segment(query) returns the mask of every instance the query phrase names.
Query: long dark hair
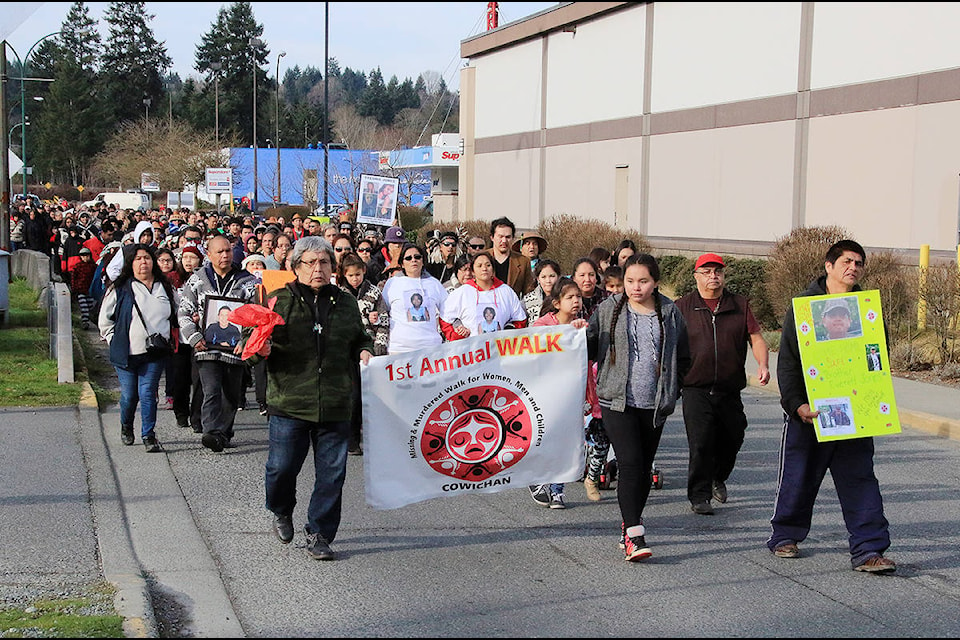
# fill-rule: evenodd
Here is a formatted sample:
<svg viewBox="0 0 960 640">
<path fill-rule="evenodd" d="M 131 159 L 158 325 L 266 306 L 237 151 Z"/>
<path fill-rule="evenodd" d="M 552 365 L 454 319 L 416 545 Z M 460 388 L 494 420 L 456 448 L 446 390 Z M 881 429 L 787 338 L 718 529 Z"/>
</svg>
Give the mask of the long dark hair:
<svg viewBox="0 0 960 640">
<path fill-rule="evenodd" d="M 174 298 L 172 286 L 167 278 L 160 268 L 156 259 L 156 252 L 152 246 L 141 244 L 132 244 L 123 247 L 123 265 L 120 273 L 111 286 L 116 289 L 123 287 L 129 282 L 134 279 L 133 270 L 133 263 L 138 251 L 142 250 L 150 255 L 152 262 L 152 274 L 155 282 L 160 282 L 164 289 L 172 306 Z"/>
<path fill-rule="evenodd" d="M 186 272 L 181 263 L 177 258 L 174 252 L 169 247 L 161 247 L 156 250 L 156 255 L 157 259 L 161 254 L 169 255 L 173 262 L 173 268 L 169 273 L 164 273 L 164 277 L 171 282 L 174 287 L 181 288 L 189 276 Z"/>
<path fill-rule="evenodd" d="M 628 238 L 623 238 L 611 254 L 611 264 L 618 264 L 619 259 L 619 255 L 622 249 L 628 248 L 632 250 L 635 256 L 638 252 L 636 245 L 633 241 Z"/>
<path fill-rule="evenodd" d="M 543 304 L 541 310 L 541 317 L 549 313 L 556 313 L 559 309 L 559 303 L 564 294 L 564 290 L 573 288 L 582 293 L 578 284 L 571 278 L 565 276 L 558 279 L 550 294 L 544 298 Z"/>
<path fill-rule="evenodd" d="M 653 281 L 660 282 L 660 269 L 655 257 L 645 253 L 635 253 L 626 260 L 623 271 L 625 277 L 628 268 L 634 265 L 646 266 Z M 615 334 L 616 326 L 623 309 L 629 298 L 625 290 L 617 302 L 613 314 L 610 327 L 610 354 L 611 364 L 615 364 L 616 359 Z M 659 287 L 655 287 L 652 293 L 661 333 L 661 345 L 663 342 L 664 324 L 659 291 Z"/>
</svg>

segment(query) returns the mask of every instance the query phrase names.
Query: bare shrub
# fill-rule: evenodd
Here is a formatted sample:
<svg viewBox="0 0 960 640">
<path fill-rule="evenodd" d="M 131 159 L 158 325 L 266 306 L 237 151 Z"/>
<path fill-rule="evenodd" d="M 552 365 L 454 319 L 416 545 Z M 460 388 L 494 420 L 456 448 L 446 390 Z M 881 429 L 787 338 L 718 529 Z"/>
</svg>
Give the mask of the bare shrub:
<svg viewBox="0 0 960 640">
<path fill-rule="evenodd" d="M 934 332 L 940 365 L 953 362 L 955 353 L 955 324 L 960 305 L 960 275 L 955 264 L 951 264 L 932 265 L 927 268 L 926 283 L 923 298 L 926 302 L 926 310 L 927 324 Z"/>
<path fill-rule="evenodd" d="M 892 345 L 889 349 L 890 368 L 894 371 L 923 371 L 930 370 L 933 366 L 931 353 L 920 344 L 909 340 Z"/>
<path fill-rule="evenodd" d="M 545 219 L 536 230 L 547 240 L 548 248 L 544 255 L 558 262 L 565 273 L 569 273 L 577 259 L 588 255 L 594 247 L 603 247 L 609 250 L 616 246 L 622 239 L 631 239 L 637 247 L 638 252 L 651 253 L 652 247 L 644 235 L 637 231 L 620 229 L 608 223 L 596 220 L 583 219 L 569 214 L 562 214 Z"/>
<path fill-rule="evenodd" d="M 939 374 L 942 379 L 953 380 L 960 379 L 960 363 L 954 362 L 950 362 L 943 365 L 940 369 Z"/>
<path fill-rule="evenodd" d="M 790 306 L 792 298 L 801 294 L 812 280 L 824 274 L 824 258 L 829 248 L 837 241 L 850 238 L 850 234 L 843 228 L 838 226 L 826 226 L 822 227 L 802 227 L 777 240 L 767 262 L 766 284 L 767 296 L 776 317 L 782 319 Z"/>
<path fill-rule="evenodd" d="M 903 264 L 897 254 L 891 251 L 880 251 L 869 254 L 860 283 L 864 290 L 876 289 L 881 292 L 881 296 L 884 320 L 890 342 L 895 343 L 905 340 L 910 340 L 916 325 L 916 302 L 918 295 L 918 272 L 912 265 Z"/>
</svg>

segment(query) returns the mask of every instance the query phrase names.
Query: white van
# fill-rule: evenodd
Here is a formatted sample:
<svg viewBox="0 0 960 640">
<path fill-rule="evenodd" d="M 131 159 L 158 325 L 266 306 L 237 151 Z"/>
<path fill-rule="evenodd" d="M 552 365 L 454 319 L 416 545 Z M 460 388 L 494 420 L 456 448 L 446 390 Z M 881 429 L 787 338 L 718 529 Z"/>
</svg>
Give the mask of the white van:
<svg viewBox="0 0 960 640">
<path fill-rule="evenodd" d="M 107 192 L 99 194 L 92 200 L 83 203 L 83 205 L 89 207 L 100 203 L 113 204 L 121 209 L 128 209 L 146 211 L 150 209 L 150 199 L 147 194 L 139 192 Z"/>
</svg>

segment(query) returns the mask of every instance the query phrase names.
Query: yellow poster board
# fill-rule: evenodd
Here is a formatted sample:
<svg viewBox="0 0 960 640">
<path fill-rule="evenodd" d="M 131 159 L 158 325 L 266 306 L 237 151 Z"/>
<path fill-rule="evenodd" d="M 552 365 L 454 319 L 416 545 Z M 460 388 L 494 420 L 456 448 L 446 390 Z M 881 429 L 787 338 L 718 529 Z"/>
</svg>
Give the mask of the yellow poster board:
<svg viewBox="0 0 960 640">
<path fill-rule="evenodd" d="M 821 413 L 814 421 L 818 442 L 900 433 L 901 429 L 890 370 L 880 295 L 878 289 L 840 294 L 793 298 L 793 305 L 802 367 L 809 406 Z"/>
</svg>

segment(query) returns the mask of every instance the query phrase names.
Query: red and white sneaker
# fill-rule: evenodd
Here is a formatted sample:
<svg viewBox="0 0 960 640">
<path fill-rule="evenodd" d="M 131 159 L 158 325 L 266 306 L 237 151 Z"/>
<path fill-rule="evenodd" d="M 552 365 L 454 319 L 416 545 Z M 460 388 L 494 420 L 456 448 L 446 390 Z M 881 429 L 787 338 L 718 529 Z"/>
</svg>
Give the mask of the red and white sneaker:
<svg viewBox="0 0 960 640">
<path fill-rule="evenodd" d="M 634 562 L 646 559 L 652 556 L 652 551 L 646 544 L 644 536 L 626 537 L 625 546 L 625 560 L 629 562 Z"/>
<path fill-rule="evenodd" d="M 646 559 L 652 556 L 652 552 L 645 542 L 645 528 L 642 524 L 627 528 L 624 532 L 623 542 L 624 546 L 625 560 L 629 562 L 635 562 Z"/>
</svg>

